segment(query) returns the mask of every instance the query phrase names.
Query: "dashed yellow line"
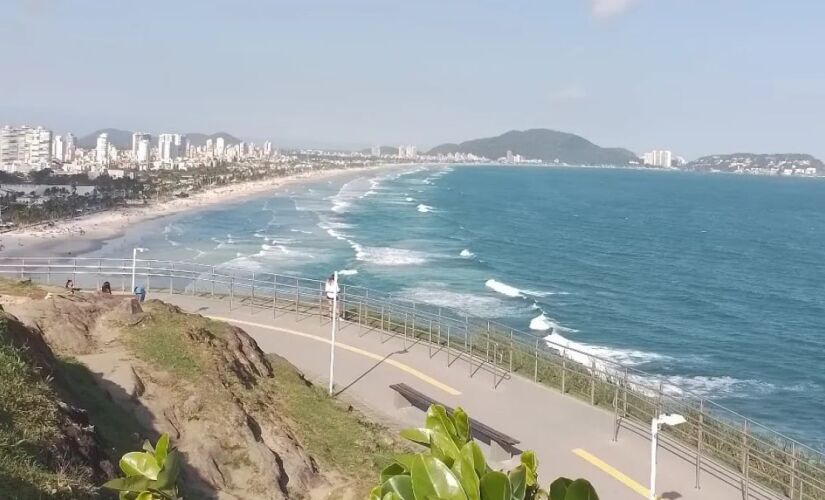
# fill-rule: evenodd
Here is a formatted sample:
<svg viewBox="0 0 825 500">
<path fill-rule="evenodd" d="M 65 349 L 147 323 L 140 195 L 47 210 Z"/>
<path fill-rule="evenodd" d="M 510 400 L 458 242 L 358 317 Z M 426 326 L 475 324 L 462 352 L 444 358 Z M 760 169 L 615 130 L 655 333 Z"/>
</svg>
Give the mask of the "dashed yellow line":
<svg viewBox="0 0 825 500">
<path fill-rule="evenodd" d="M 385 357 L 353 346 L 336 341 L 336 347 L 345 350 L 379 361 L 399 369 L 451 395 L 458 396 L 461 392 L 450 386 L 441 382 L 410 366 L 393 359 L 385 359 Z M 219 316 L 205 316 L 215 320 L 255 327 L 281 332 L 329 344 L 331 344 L 330 340 L 325 338 L 285 328 Z"/>
<path fill-rule="evenodd" d="M 643 486 L 620 471 L 597 457 L 580 448 L 572 450 L 573 453 L 598 468 L 626 486 L 639 494 L 645 498 L 649 498 L 649 489 Z"/>
</svg>

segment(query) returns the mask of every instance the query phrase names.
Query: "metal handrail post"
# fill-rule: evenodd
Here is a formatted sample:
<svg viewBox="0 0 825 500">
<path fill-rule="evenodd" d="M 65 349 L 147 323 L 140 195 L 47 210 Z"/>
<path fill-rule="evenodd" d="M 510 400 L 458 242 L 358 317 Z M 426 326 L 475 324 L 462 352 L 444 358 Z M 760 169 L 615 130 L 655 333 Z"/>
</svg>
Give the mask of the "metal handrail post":
<svg viewBox="0 0 825 500">
<path fill-rule="evenodd" d="M 623 395 L 623 417 L 627 418 L 628 399 L 627 401 L 628 389 L 628 369 L 629 368 L 625 367 L 624 372 Z"/>
<path fill-rule="evenodd" d="M 273 319 L 277 318 L 276 317 L 277 312 L 277 274 L 273 274 Z"/>
<path fill-rule="evenodd" d="M 490 340 L 490 322 L 491 321 L 487 320 L 486 337 L 485 361 L 485 362 L 489 362 Z"/>
<path fill-rule="evenodd" d="M 618 393 L 619 389 L 617 385 L 614 390 L 613 407 L 614 405 L 614 430 L 612 442 L 618 442 L 619 423 L 618 398 Z"/>
<path fill-rule="evenodd" d="M 72 280 L 73 284 L 76 283 L 76 274 L 77 262 L 77 258 L 74 258 L 73 261 L 73 265 Z"/>
<path fill-rule="evenodd" d="M 432 357 L 432 319 L 429 320 L 428 331 L 428 354 L 431 359 Z"/>
<path fill-rule="evenodd" d="M 590 395 L 591 405 L 595 405 L 595 375 L 596 367 L 595 360 L 591 357 L 591 367 L 590 374 L 591 372 L 590 383 Z"/>
<path fill-rule="evenodd" d="M 562 351 L 562 371 L 561 388 L 562 394 L 566 394 L 566 359 L 567 359 L 566 355 L 566 351 Z"/>
<path fill-rule="evenodd" d="M 98 258 L 97 274 L 96 279 L 96 290 L 100 291 L 101 287 L 100 281 L 101 269 L 102 259 Z"/>
<path fill-rule="evenodd" d="M 743 466 L 744 480 L 744 492 L 743 497 L 747 500 L 749 497 L 750 480 L 749 447 L 748 439 L 749 429 L 749 421 L 746 419 L 744 423 L 743 436 Z"/>
<path fill-rule="evenodd" d="M 24 277 L 25 273 L 25 258 L 22 258 L 21 261 L 20 273 L 20 277 L 21 281 Z"/>
<path fill-rule="evenodd" d="M 323 310 L 323 304 L 322 306 L 324 292 L 323 287 L 323 283 L 319 283 L 318 301 L 319 321 L 319 325 L 323 324 L 324 313 Z M 335 313 L 334 311 L 331 311 L 330 318 L 332 318 Z"/>
<path fill-rule="evenodd" d="M 173 283 L 174 267 L 174 263 L 172 262 L 170 263 L 169 280 L 169 294 L 172 295 L 173 291 Z"/>
<path fill-rule="evenodd" d="M 450 363 L 451 347 L 451 338 L 450 331 L 451 333 L 451 328 L 448 324 L 447 329 L 447 366 L 449 367 Z"/>
<path fill-rule="evenodd" d="M 215 287 L 215 271 L 214 266 L 211 266 L 211 271 L 210 269 L 211 274 L 210 278 L 211 284 L 211 296 L 214 297 Z"/>
<path fill-rule="evenodd" d="M 534 358 L 535 362 L 534 367 L 534 382 L 537 382 L 538 368 L 538 343 L 539 341 L 537 336 L 535 340 Z"/>
<path fill-rule="evenodd" d="M 250 304 L 251 312 L 254 316 L 255 308 L 254 310 L 255 304 L 255 274 L 256 273 L 252 272 L 251 291 L 251 300 Z"/>
<path fill-rule="evenodd" d="M 51 258 L 49 258 L 47 264 L 48 265 L 47 270 L 47 285 L 50 285 L 51 264 Z"/>
<path fill-rule="evenodd" d="M 403 330 L 404 336 L 403 340 L 404 348 L 405 352 L 407 349 L 407 337 L 408 333 L 407 330 L 408 316 L 408 312 L 405 312 L 404 319 L 404 326 Z"/>
<path fill-rule="evenodd" d="M 699 406 L 699 418 L 697 436 L 696 466 L 696 475 L 695 486 L 698 490 L 700 487 L 700 481 L 702 457 L 704 422 L 704 399 L 700 399 Z"/>
<path fill-rule="evenodd" d="M 229 304 L 230 311 L 232 311 L 234 296 L 234 276 L 230 276 L 230 280 L 229 299 L 230 299 Z"/>
<path fill-rule="evenodd" d="M 513 367 L 513 330 L 511 327 L 510 331 L 509 348 L 509 364 L 508 375 L 512 375 Z"/>
<path fill-rule="evenodd" d="M 297 315 L 299 312 L 299 303 L 300 299 L 299 295 L 300 291 L 299 279 L 297 277 L 295 280 L 296 287 L 295 285 L 295 311 Z"/>
<path fill-rule="evenodd" d="M 492 372 L 493 376 L 493 389 L 495 389 L 497 384 L 496 367 L 497 369 L 496 362 L 497 348 L 498 344 L 494 342 L 493 347 L 493 368 Z"/>
</svg>

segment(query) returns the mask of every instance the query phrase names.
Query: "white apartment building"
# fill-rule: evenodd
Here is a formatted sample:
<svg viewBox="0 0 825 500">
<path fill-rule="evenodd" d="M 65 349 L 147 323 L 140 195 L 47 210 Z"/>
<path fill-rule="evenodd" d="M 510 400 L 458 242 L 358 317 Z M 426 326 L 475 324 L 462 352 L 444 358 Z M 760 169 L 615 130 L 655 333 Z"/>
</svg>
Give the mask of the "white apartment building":
<svg viewBox="0 0 825 500">
<path fill-rule="evenodd" d="M 76 148 L 75 143 L 75 136 L 71 133 L 67 133 L 66 136 L 65 142 L 63 159 L 64 163 L 69 163 L 74 161 L 75 151 Z"/>
<path fill-rule="evenodd" d="M 187 140 L 185 135 L 166 133 L 158 135 L 158 156 L 161 161 L 169 163 L 177 159 L 186 157 L 186 152 Z"/>
<path fill-rule="evenodd" d="M 65 145 L 63 137 L 58 135 L 54 137 L 52 144 L 52 157 L 56 160 L 62 162 L 64 161 Z"/>
<path fill-rule="evenodd" d="M 138 159 L 138 155 L 141 142 L 145 140 L 151 141 L 151 135 L 146 133 L 140 132 L 135 132 L 132 136 L 132 148 L 131 150 L 132 158 L 136 160 Z"/>
<path fill-rule="evenodd" d="M 272 145 L 271 141 L 265 141 L 264 144 L 263 151 L 264 155 L 268 157 L 271 156 L 272 152 Z"/>
<path fill-rule="evenodd" d="M 222 157 L 225 155 L 225 151 L 226 145 L 223 137 L 218 137 L 215 141 L 215 148 L 214 152 L 216 157 Z"/>
<path fill-rule="evenodd" d="M 672 166 L 673 158 L 672 152 L 668 150 L 652 150 L 654 151 L 647 152 L 643 154 L 642 158 L 645 165 L 664 167 L 668 168 Z"/>
<path fill-rule="evenodd" d="M 371 149 L 371 155 L 375 157 L 380 157 L 381 155 L 381 150 L 380 146 L 373 146 Z"/>
<path fill-rule="evenodd" d="M 96 144 L 96 150 L 95 159 L 98 164 L 103 165 L 108 165 L 109 161 L 109 148 L 108 133 L 103 133 L 98 136 Z"/>
<path fill-rule="evenodd" d="M 17 127 L 5 126 L 0 131 L 0 169 L 11 172 L 26 172 L 32 169 L 39 169 L 48 167 L 52 158 L 52 132 L 42 127 L 33 128 L 26 126 Z"/>
<path fill-rule="evenodd" d="M 138 163 L 142 165 L 148 164 L 151 159 L 151 142 L 147 134 L 138 142 L 135 158 Z"/>
</svg>

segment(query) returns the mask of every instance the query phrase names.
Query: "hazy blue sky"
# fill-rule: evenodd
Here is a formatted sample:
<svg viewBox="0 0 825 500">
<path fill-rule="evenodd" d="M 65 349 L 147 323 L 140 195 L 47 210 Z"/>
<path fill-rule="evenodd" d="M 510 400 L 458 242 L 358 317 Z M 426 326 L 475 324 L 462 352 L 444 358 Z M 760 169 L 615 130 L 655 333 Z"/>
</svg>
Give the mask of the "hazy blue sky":
<svg viewBox="0 0 825 500">
<path fill-rule="evenodd" d="M 825 0 L 465 0 L 119 1 L 3 0 L 0 6 L 0 44 L 3 60 L 0 81 L 0 123 L 26 121 L 83 134 L 102 127 L 184 132 L 225 130 L 249 138 L 271 138 L 281 145 L 357 145 L 411 143 L 424 147 L 535 126 L 578 133 L 604 146 L 624 146 L 637 151 L 665 147 L 689 157 L 718 152 L 809 152 L 825 158 Z"/>
</svg>

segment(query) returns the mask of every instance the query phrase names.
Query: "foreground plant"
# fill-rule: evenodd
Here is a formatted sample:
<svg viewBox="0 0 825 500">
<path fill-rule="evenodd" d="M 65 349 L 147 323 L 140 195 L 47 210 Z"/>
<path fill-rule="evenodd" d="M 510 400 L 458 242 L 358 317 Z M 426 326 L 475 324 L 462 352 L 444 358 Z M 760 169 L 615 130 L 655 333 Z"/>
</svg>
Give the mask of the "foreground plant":
<svg viewBox="0 0 825 500">
<path fill-rule="evenodd" d="M 163 434 L 158 440 L 154 448 L 148 440 L 143 443 L 143 452 L 133 452 L 127 453 L 120 459 L 119 466 L 126 477 L 112 480 L 105 483 L 103 487 L 118 491 L 120 500 L 178 500 L 177 481 L 180 470 L 180 459 L 177 450 L 169 450 L 169 438 L 167 434 Z"/>
<path fill-rule="evenodd" d="M 441 405 L 432 405 L 426 413 L 425 427 L 402 430 L 401 436 L 409 440 L 427 447 L 428 451 L 416 454 L 401 454 L 396 456 L 393 463 L 381 471 L 380 484 L 371 490 L 369 500 L 559 500 L 598 500 L 598 496 L 590 483 L 583 479 L 557 478 L 546 491 L 539 488 L 537 475 L 538 461 L 533 451 L 526 451 L 520 456 L 521 464 L 508 472 L 491 470 L 478 444 L 473 441 L 470 430 L 470 419 L 464 410 L 458 407 L 450 416 Z"/>
</svg>

